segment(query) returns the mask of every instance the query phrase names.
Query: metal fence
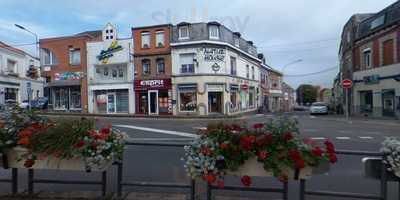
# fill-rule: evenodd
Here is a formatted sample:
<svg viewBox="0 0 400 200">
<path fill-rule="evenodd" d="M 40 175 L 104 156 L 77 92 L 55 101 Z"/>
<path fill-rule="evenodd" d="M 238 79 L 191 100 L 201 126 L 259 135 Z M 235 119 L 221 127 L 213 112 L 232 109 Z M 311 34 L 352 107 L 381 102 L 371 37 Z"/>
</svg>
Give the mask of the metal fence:
<svg viewBox="0 0 400 200">
<path fill-rule="evenodd" d="M 0 179 L 0 183 L 10 183 L 11 187 L 12 194 L 16 194 L 18 191 L 18 169 L 14 168 L 12 168 L 11 171 L 11 178 L 9 179 Z"/>
<path fill-rule="evenodd" d="M 299 200 L 305 200 L 307 196 L 333 197 L 337 197 L 353 199 L 372 199 L 387 200 L 388 186 L 388 181 L 400 181 L 399 178 L 392 178 L 388 179 L 388 174 L 387 167 L 384 163 L 380 161 L 379 182 L 380 180 L 380 190 L 379 194 L 374 194 L 354 193 L 333 191 L 307 190 L 307 180 L 303 179 L 299 180 Z M 189 199 L 194 200 L 196 195 L 196 180 L 190 180 L 186 183 L 156 182 L 144 182 L 128 180 L 124 180 L 124 160 L 114 164 L 117 165 L 117 196 L 121 197 L 124 190 L 128 187 L 144 187 L 173 188 L 188 190 L 189 195 Z M 250 187 L 230 186 L 228 185 L 223 188 L 219 188 L 215 186 L 208 184 L 206 190 L 206 200 L 212 200 L 212 190 L 243 191 L 247 191 L 271 193 L 276 193 L 282 195 L 283 200 L 288 200 L 288 184 L 283 182 L 282 187 Z M 39 179 L 34 178 L 34 169 L 28 169 L 28 190 L 29 194 L 33 194 L 34 190 L 34 183 L 67 184 L 80 184 L 101 185 L 102 195 L 106 195 L 107 172 L 105 171 L 101 173 L 101 181 L 71 181 L 61 180 Z M 126 142 L 127 147 L 134 146 L 163 147 L 182 148 L 186 145 L 182 143 L 153 143 L 131 142 Z M 357 151 L 350 151 L 338 150 L 335 152 L 339 155 L 352 156 L 370 156 L 383 158 L 383 154 L 375 152 Z M 18 187 L 18 169 L 12 169 L 12 176 L 11 180 L 0 180 L 0 182 L 10 182 L 12 186 L 12 190 L 13 194 L 17 193 Z"/>
</svg>

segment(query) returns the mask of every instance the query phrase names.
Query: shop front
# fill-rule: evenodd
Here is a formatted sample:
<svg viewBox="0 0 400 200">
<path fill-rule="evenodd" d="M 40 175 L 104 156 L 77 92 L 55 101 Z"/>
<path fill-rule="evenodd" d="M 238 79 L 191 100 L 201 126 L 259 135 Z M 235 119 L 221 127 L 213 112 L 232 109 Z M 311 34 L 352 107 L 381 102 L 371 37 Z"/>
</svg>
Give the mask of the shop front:
<svg viewBox="0 0 400 200">
<path fill-rule="evenodd" d="M 67 76 L 56 74 L 56 80 L 51 82 L 46 85 L 46 90 L 47 90 L 46 94 L 49 100 L 49 108 L 50 108 L 56 111 L 81 111 L 82 109 L 81 81 L 80 76 L 77 71 L 72 78 L 72 76 Z M 69 71 L 68 74 L 72 74 Z"/>
<path fill-rule="evenodd" d="M 134 80 L 134 86 L 136 101 L 136 114 L 155 115 L 172 115 L 172 90 L 171 79 L 156 79 L 152 80 Z"/>
</svg>

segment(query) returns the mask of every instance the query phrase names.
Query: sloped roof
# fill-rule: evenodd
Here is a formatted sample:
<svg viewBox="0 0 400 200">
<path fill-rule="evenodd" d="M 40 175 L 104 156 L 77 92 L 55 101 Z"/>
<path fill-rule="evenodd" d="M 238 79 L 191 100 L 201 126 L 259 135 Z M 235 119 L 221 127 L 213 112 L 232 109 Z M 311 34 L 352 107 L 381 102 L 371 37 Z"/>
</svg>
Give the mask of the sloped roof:
<svg viewBox="0 0 400 200">
<path fill-rule="evenodd" d="M 16 53 L 25 55 L 29 55 L 29 54 L 22 50 L 11 46 L 1 41 L 0 42 L 0 48 L 3 48 Z"/>
<path fill-rule="evenodd" d="M 96 30 L 92 31 L 87 31 L 76 34 L 76 36 L 87 35 L 89 35 L 95 38 L 100 37 L 102 34 L 102 30 Z"/>
</svg>

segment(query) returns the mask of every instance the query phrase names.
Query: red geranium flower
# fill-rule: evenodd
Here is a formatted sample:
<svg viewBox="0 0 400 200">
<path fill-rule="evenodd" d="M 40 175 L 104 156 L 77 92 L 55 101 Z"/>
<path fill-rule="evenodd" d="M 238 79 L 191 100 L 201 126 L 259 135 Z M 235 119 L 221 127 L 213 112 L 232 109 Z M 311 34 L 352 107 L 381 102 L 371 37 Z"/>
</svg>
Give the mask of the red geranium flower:
<svg viewBox="0 0 400 200">
<path fill-rule="evenodd" d="M 252 146 L 252 145 L 255 141 L 255 136 L 251 137 L 252 136 L 244 136 L 242 137 L 241 137 L 240 141 L 240 145 L 243 149 L 247 151 L 251 150 Z"/>
<path fill-rule="evenodd" d="M 229 144 L 225 143 L 221 143 L 220 145 L 220 149 L 224 150 L 229 148 Z"/>
<path fill-rule="evenodd" d="M 29 145 L 30 143 L 30 141 L 28 137 L 24 137 L 20 139 L 19 140 L 17 143 L 19 145 Z"/>
<path fill-rule="evenodd" d="M 268 156 L 268 152 L 266 151 L 261 151 L 258 153 L 258 157 L 261 159 L 259 160 L 265 160 Z"/>
<path fill-rule="evenodd" d="M 330 153 L 334 153 L 335 152 L 335 148 L 332 142 L 328 140 L 324 142 L 324 143 L 326 147 L 327 152 Z"/>
<path fill-rule="evenodd" d="M 250 176 L 245 175 L 245 177 L 244 175 L 241 179 L 241 181 L 243 185 L 248 187 L 249 186 L 251 185 L 252 181 Z"/>
<path fill-rule="evenodd" d="M 337 162 L 338 158 L 337 160 L 337 157 L 335 153 L 331 153 L 330 155 L 329 153 L 329 160 L 332 164 Z"/>
<path fill-rule="evenodd" d="M 40 123 L 36 122 L 35 122 L 31 124 L 31 127 L 35 130 L 39 130 L 43 127 L 42 126 Z"/>
<path fill-rule="evenodd" d="M 205 180 L 210 184 L 214 183 L 216 180 L 216 178 L 214 174 L 210 173 L 206 175 L 205 176 Z"/>
<path fill-rule="evenodd" d="M 242 130 L 242 129 L 239 125 L 235 124 L 232 124 L 231 127 L 232 131 L 241 132 Z"/>
<path fill-rule="evenodd" d="M 299 169 L 303 169 L 305 166 L 305 161 L 303 159 L 299 159 L 295 161 L 296 168 Z"/>
<path fill-rule="evenodd" d="M 288 132 L 286 133 L 284 133 L 283 137 L 285 141 L 289 141 L 289 140 L 293 139 L 293 137 L 292 133 Z"/>
<path fill-rule="evenodd" d="M 323 153 L 322 149 L 319 147 L 315 147 L 312 149 L 312 153 L 314 156 L 321 157 Z"/>
<path fill-rule="evenodd" d="M 25 130 L 20 131 L 18 134 L 19 137 L 24 138 L 31 137 L 33 133 L 32 131 L 28 129 L 23 129 Z"/>
<path fill-rule="evenodd" d="M 211 155 L 211 151 L 208 147 L 205 147 L 201 148 L 200 152 L 204 155 L 207 156 Z"/>
<path fill-rule="evenodd" d="M 79 142 L 75 144 L 76 149 L 77 148 L 80 148 L 84 146 L 85 145 L 85 141 L 81 140 Z"/>
<path fill-rule="evenodd" d="M 253 128 L 256 129 L 260 129 L 264 127 L 264 124 L 262 123 L 257 123 L 253 125 Z"/>
<path fill-rule="evenodd" d="M 35 160 L 31 159 L 27 159 L 24 163 L 24 167 L 29 168 L 30 168 L 35 164 Z"/>
<path fill-rule="evenodd" d="M 108 128 L 102 128 L 100 131 L 100 133 L 104 134 L 108 134 L 107 135 L 111 133 L 111 128 L 107 127 Z"/>
</svg>

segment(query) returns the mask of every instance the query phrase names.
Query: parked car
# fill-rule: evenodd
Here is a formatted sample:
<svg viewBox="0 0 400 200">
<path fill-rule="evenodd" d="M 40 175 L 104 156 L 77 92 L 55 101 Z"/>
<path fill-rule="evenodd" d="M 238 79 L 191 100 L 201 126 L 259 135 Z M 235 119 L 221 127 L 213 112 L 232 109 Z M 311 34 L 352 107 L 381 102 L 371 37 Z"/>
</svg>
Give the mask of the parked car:
<svg viewBox="0 0 400 200">
<path fill-rule="evenodd" d="M 35 100 L 32 100 L 31 103 L 32 108 L 39 109 L 47 109 L 48 105 L 48 98 L 46 97 L 40 97 Z"/>
<path fill-rule="evenodd" d="M 328 114 L 328 105 L 326 103 L 322 102 L 315 102 L 311 104 L 310 110 L 310 114 Z"/>
<path fill-rule="evenodd" d="M 29 100 L 23 100 L 19 105 L 20 108 L 25 109 L 29 109 Z"/>
<path fill-rule="evenodd" d="M 309 108 L 305 106 L 296 105 L 296 107 L 295 105 L 293 109 L 295 110 L 293 111 L 305 111 L 309 110 Z"/>
</svg>

